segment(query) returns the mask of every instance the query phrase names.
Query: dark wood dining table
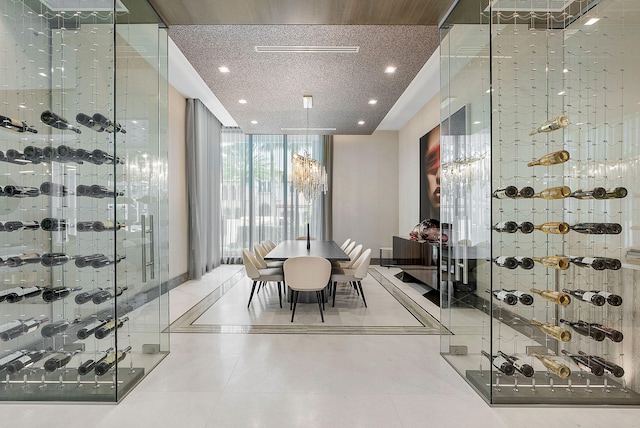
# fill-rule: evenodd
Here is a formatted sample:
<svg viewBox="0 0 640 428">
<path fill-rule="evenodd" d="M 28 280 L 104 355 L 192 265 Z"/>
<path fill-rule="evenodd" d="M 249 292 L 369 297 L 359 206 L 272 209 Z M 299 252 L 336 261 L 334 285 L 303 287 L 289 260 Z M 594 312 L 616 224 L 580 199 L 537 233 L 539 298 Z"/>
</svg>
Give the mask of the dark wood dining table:
<svg viewBox="0 0 640 428">
<path fill-rule="evenodd" d="M 310 249 L 307 249 L 307 240 L 287 240 L 280 243 L 264 257 L 265 260 L 276 261 L 283 261 L 293 257 L 306 256 L 312 256 L 324 258 L 332 262 L 346 261 L 350 260 L 348 256 L 339 246 L 335 241 L 330 241 L 310 240 Z"/>
<path fill-rule="evenodd" d="M 290 258 L 304 256 L 312 256 L 324 258 L 334 263 L 341 261 L 348 261 L 351 260 L 335 241 L 330 241 L 310 240 L 310 249 L 307 249 L 307 240 L 287 240 L 280 243 L 264 257 L 265 260 L 272 261 L 284 261 Z M 316 303 L 315 292 L 302 292 L 298 298 L 298 303 Z M 292 299 L 290 288 L 287 293 L 288 300 Z M 328 293 L 324 292 L 325 302 L 328 300 Z"/>
</svg>

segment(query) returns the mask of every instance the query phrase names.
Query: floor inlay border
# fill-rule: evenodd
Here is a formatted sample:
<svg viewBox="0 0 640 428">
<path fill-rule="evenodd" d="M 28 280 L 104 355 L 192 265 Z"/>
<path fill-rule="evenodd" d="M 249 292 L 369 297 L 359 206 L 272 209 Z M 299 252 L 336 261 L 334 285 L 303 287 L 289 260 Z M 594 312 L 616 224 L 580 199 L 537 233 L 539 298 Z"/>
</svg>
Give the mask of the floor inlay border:
<svg viewBox="0 0 640 428">
<path fill-rule="evenodd" d="M 246 276 L 243 268 L 231 276 L 171 324 L 167 329 L 173 333 L 208 333 L 231 334 L 316 334 L 339 335 L 418 335 L 451 334 L 448 330 L 418 304 L 384 276 L 373 268 L 369 268 L 369 275 L 373 278 L 413 316 L 423 326 L 344 326 L 295 324 L 289 325 L 230 325 L 194 324 L 197 320 L 231 289 Z"/>
</svg>

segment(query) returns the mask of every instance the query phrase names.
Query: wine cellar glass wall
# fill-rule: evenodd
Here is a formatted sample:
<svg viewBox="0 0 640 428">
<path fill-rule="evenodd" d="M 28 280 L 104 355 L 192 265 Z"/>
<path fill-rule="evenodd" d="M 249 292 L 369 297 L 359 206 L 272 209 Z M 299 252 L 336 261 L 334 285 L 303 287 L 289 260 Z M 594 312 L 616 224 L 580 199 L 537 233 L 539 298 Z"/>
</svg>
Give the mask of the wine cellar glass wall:
<svg viewBox="0 0 640 428">
<path fill-rule="evenodd" d="M 639 333 L 632 322 L 639 317 L 637 287 L 640 283 L 640 245 L 637 190 L 640 124 L 640 62 L 635 53 L 640 42 L 640 6 L 636 0 L 491 1 L 460 1 L 441 28 L 442 113 L 442 124 L 463 108 L 467 115 L 465 136 L 442 135 L 442 221 L 452 225 L 451 246 L 442 249 L 446 260 L 442 300 L 445 304 L 442 319 L 454 335 L 442 337 L 442 354 L 483 397 L 494 404 L 640 404 Z"/>
<path fill-rule="evenodd" d="M 85 1 L 81 2 L 0 0 L 0 168 L 0 392 L 0 401 L 118 401 L 168 354 L 168 294 L 160 292 L 167 279 L 167 129 L 167 34 L 148 4 L 141 1 Z"/>
</svg>

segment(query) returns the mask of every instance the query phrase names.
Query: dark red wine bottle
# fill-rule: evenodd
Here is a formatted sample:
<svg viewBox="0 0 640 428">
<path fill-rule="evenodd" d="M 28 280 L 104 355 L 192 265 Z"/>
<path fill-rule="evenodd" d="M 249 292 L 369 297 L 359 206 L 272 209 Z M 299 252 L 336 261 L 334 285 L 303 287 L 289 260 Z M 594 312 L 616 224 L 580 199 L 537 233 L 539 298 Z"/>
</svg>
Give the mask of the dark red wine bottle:
<svg viewBox="0 0 640 428">
<path fill-rule="evenodd" d="M 580 355 L 571 354 L 564 349 L 560 351 L 565 355 L 566 355 L 570 358 L 583 370 L 589 372 L 598 377 L 604 375 L 604 369 L 601 365 L 596 363 L 593 359 Z"/>
<path fill-rule="evenodd" d="M 590 323 L 591 328 L 593 328 L 602 331 L 606 336 L 608 338 L 614 342 L 621 342 L 624 337 L 622 332 L 598 323 Z"/>
<path fill-rule="evenodd" d="M 72 126 L 65 118 L 54 113 L 49 110 L 45 110 L 41 115 L 41 121 L 47 125 L 57 129 L 64 130 L 69 130 L 79 134 L 81 133 L 81 130 L 76 127 Z"/>
<path fill-rule="evenodd" d="M 41 360 L 47 352 L 46 350 L 29 351 L 21 357 L 13 361 L 6 366 L 6 370 L 8 374 L 14 374 L 25 368 L 27 368 L 31 366 L 35 363 Z"/>
<path fill-rule="evenodd" d="M 515 370 L 514 366 L 507 359 L 502 356 L 498 355 L 499 356 L 493 356 L 484 351 L 481 351 L 482 355 L 483 355 L 489 359 L 494 367 L 504 374 L 510 376 L 514 374 Z"/>
<path fill-rule="evenodd" d="M 60 287 L 45 288 L 42 294 L 43 300 L 48 303 L 62 299 L 70 295 L 72 292 L 81 290 L 82 288 L 81 286 L 72 288 L 73 287 L 58 286 Z"/>
<path fill-rule="evenodd" d="M 579 289 L 574 290 L 562 289 L 563 292 L 574 296 L 582 300 L 590 303 L 596 306 L 602 306 L 606 303 L 606 299 L 598 294 L 591 292 Z"/>
<path fill-rule="evenodd" d="M 66 366 L 71 360 L 73 356 L 82 350 L 77 350 L 72 352 L 60 352 L 54 355 L 50 358 L 45 361 L 43 366 L 46 372 L 53 372 L 57 370 Z"/>
<path fill-rule="evenodd" d="M 587 323 L 580 321 L 576 322 L 572 322 L 564 319 L 560 319 L 559 322 L 566 324 L 572 327 L 573 330 L 579 334 L 584 336 L 591 337 L 597 341 L 603 341 L 606 336 L 603 331 L 593 328 Z"/>
<path fill-rule="evenodd" d="M 498 351 L 498 354 L 504 358 L 513 365 L 516 370 L 526 377 L 531 377 L 535 374 L 534 368 L 530 365 L 526 363 L 521 359 L 515 356 L 506 354 L 502 351 Z"/>
<path fill-rule="evenodd" d="M 620 366 L 599 356 L 592 355 L 588 355 L 582 351 L 578 351 L 579 354 L 588 358 L 595 362 L 603 367 L 603 369 L 607 371 L 616 377 L 620 378 L 620 377 L 624 376 L 624 369 Z"/>
</svg>

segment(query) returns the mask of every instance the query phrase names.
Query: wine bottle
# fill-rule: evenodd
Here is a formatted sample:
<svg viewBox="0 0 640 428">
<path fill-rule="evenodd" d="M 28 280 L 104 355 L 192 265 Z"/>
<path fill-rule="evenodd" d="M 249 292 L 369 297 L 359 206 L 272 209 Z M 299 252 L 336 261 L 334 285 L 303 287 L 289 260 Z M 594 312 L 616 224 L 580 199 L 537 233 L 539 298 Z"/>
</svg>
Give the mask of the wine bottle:
<svg viewBox="0 0 640 428">
<path fill-rule="evenodd" d="M 66 219 L 50 218 L 44 218 L 40 223 L 40 227 L 45 231 L 62 231 L 67 229 L 67 223 Z"/>
<path fill-rule="evenodd" d="M 578 199 L 604 199 L 607 193 L 606 189 L 602 187 L 596 187 L 589 190 L 585 190 L 581 189 L 574 191 L 569 196 Z"/>
<path fill-rule="evenodd" d="M 41 115 L 41 121 L 47 125 L 57 129 L 64 130 L 69 130 L 79 134 L 81 133 L 81 130 L 76 127 L 72 126 L 65 118 L 54 113 L 49 110 L 45 110 Z"/>
<path fill-rule="evenodd" d="M 567 342 L 571 340 L 571 333 L 567 330 L 549 323 L 541 323 L 535 320 L 530 320 L 530 323 L 537 326 L 544 333 L 558 340 L 563 342 Z"/>
<path fill-rule="evenodd" d="M 527 166 L 529 167 L 541 165 L 539 166 L 548 166 L 562 163 L 567 162 L 570 158 L 570 154 L 567 150 L 562 150 L 547 154 L 543 156 L 538 159 L 528 163 Z"/>
<path fill-rule="evenodd" d="M 527 234 L 532 233 L 535 229 L 535 227 L 532 222 L 524 221 L 519 223 L 518 224 L 518 228 L 522 233 Z"/>
<path fill-rule="evenodd" d="M 97 305 L 105 302 L 115 297 L 122 295 L 122 293 L 128 289 L 127 285 L 122 287 L 116 287 L 113 293 L 109 291 L 104 289 L 97 293 L 92 297 L 92 302 Z"/>
<path fill-rule="evenodd" d="M 535 372 L 532 366 L 528 364 L 521 359 L 515 356 L 509 355 L 501 351 L 498 351 L 498 354 L 504 358 L 510 363 L 511 363 L 516 370 L 520 373 L 526 377 L 532 377 Z"/>
<path fill-rule="evenodd" d="M 559 270 L 565 270 L 569 268 L 570 263 L 568 258 L 560 256 L 546 256 L 542 257 L 532 257 L 533 260 L 542 264 L 547 267 L 552 268 Z"/>
<path fill-rule="evenodd" d="M 76 287 L 72 288 L 73 287 L 58 286 L 60 287 L 46 287 L 42 293 L 42 297 L 44 301 L 49 303 L 55 301 L 65 298 L 73 292 L 81 290 L 83 288 L 80 286 Z"/>
<path fill-rule="evenodd" d="M 10 232 L 22 230 L 36 230 L 40 228 L 39 222 L 35 221 L 24 221 L 26 222 L 18 221 L 9 221 L 4 223 L 4 226 L 7 232 Z"/>
<path fill-rule="evenodd" d="M 102 132 L 106 130 L 105 129 L 101 124 L 95 122 L 92 117 L 86 114 L 82 113 L 78 113 L 76 116 L 76 120 L 78 123 L 91 129 L 98 132 Z"/>
<path fill-rule="evenodd" d="M 584 234 L 604 234 L 606 231 L 606 226 L 602 223 L 578 223 L 571 226 L 570 225 L 570 229 L 576 232 Z"/>
<path fill-rule="evenodd" d="M 535 191 L 532 187 L 528 186 L 526 186 L 521 188 L 518 192 L 517 198 L 531 198 L 535 195 Z"/>
<path fill-rule="evenodd" d="M 40 192 L 45 195 L 63 197 L 69 194 L 67 187 L 63 185 L 51 182 L 43 182 L 40 186 Z"/>
<path fill-rule="evenodd" d="M 535 265 L 535 263 L 533 259 L 529 257 L 523 256 L 516 256 L 515 258 L 520 268 L 527 270 L 533 269 Z"/>
<path fill-rule="evenodd" d="M 621 342 L 624 337 L 622 332 L 598 323 L 588 323 L 592 328 L 597 329 L 604 332 L 605 336 L 614 342 Z"/>
<path fill-rule="evenodd" d="M 566 186 L 556 186 L 558 187 L 553 187 L 545 189 L 532 196 L 535 198 L 540 198 L 549 200 L 560 199 L 566 198 L 570 196 L 571 192 L 570 187 Z"/>
<path fill-rule="evenodd" d="M 27 197 L 36 197 L 40 195 L 39 189 L 34 187 L 20 186 L 9 185 L 4 187 L 5 196 L 22 198 Z"/>
<path fill-rule="evenodd" d="M 28 351 L 20 350 L 19 351 L 15 351 L 0 358 L 0 372 L 1 372 L 6 369 L 7 366 L 13 362 L 24 356 L 27 352 Z"/>
<path fill-rule="evenodd" d="M 86 361 L 78 367 L 78 375 L 86 375 L 93 371 L 97 364 L 99 364 L 106 359 L 109 353 L 113 351 L 113 348 L 110 348 L 105 351 L 103 356 L 102 356 L 96 360 L 90 359 Z"/>
<path fill-rule="evenodd" d="M 594 290 L 591 292 L 593 292 L 604 297 L 609 305 L 614 306 L 619 306 L 622 304 L 623 300 L 621 296 L 616 294 L 611 293 L 604 291 L 600 291 Z"/>
<path fill-rule="evenodd" d="M 620 260 L 614 258 L 602 257 L 602 260 L 606 263 L 607 269 L 612 270 L 617 270 L 621 269 L 622 265 Z"/>
<path fill-rule="evenodd" d="M 623 198 L 627 196 L 628 192 L 626 188 L 624 187 L 614 187 L 616 188 L 608 189 L 606 193 L 605 199 L 614 199 Z"/>
<path fill-rule="evenodd" d="M 23 300 L 27 298 L 39 296 L 42 292 L 42 287 L 33 286 L 31 287 L 18 287 L 18 289 L 12 289 L 13 291 L 4 296 L 4 300 L 8 303 L 16 303 Z"/>
<path fill-rule="evenodd" d="M 25 158 L 29 160 L 33 163 L 40 163 L 44 161 L 45 160 L 43 156 L 43 150 L 40 148 L 33 146 L 26 146 L 23 151 Z"/>
<path fill-rule="evenodd" d="M 568 306 L 571 301 L 570 296 L 564 293 L 553 290 L 540 290 L 535 288 L 531 288 L 530 291 L 535 293 L 539 295 L 545 299 L 550 301 L 561 306 Z"/>
<path fill-rule="evenodd" d="M 123 350 L 111 353 L 102 361 L 96 365 L 94 371 L 97 376 L 101 376 L 107 373 L 116 363 L 121 362 L 125 358 L 127 353 L 131 350 L 131 346 L 129 346 Z"/>
<path fill-rule="evenodd" d="M 38 329 L 41 324 L 49 320 L 46 316 L 38 320 L 34 320 L 33 318 L 24 319 L 17 319 L 1 326 L 0 327 L 0 340 L 4 341 L 8 341 L 12 339 L 16 338 L 20 336 L 34 331 Z"/>
<path fill-rule="evenodd" d="M 99 319 L 95 321 L 78 330 L 76 334 L 78 339 L 82 340 L 87 338 L 95 332 L 99 328 L 108 323 L 111 319 Z"/>
<path fill-rule="evenodd" d="M 590 292 L 580 289 L 573 290 L 565 289 L 561 290 L 566 293 L 574 296 L 581 300 L 588 302 L 596 306 L 602 306 L 606 303 L 606 299 L 602 296 L 596 293 Z"/>
<path fill-rule="evenodd" d="M 567 256 L 571 263 L 573 263 L 578 266 L 587 268 L 591 268 L 595 270 L 602 270 L 606 269 L 606 264 L 604 260 L 600 258 L 596 257 L 579 257 Z"/>
<path fill-rule="evenodd" d="M 24 289 L 21 287 L 16 287 L 12 288 L 0 291 L 0 302 L 4 301 L 8 295 L 14 293 L 22 291 Z"/>
<path fill-rule="evenodd" d="M 44 366 L 45 371 L 50 373 L 56 371 L 57 369 L 65 367 L 71 360 L 75 354 L 76 354 L 82 351 L 80 349 L 70 352 L 60 352 L 51 357 L 44 362 Z"/>
<path fill-rule="evenodd" d="M 504 290 L 494 290 L 492 293 L 495 298 L 509 305 L 516 305 L 518 301 L 518 300 L 517 296 Z"/>
<path fill-rule="evenodd" d="M 76 188 L 76 194 L 79 196 L 91 196 L 91 186 L 85 185 L 78 185 Z"/>
<path fill-rule="evenodd" d="M 94 160 L 103 164 L 120 164 L 124 163 L 120 158 L 112 156 L 112 155 L 100 149 L 96 149 L 91 153 Z"/>
<path fill-rule="evenodd" d="M 4 128 L 12 131 L 21 133 L 25 132 L 38 133 L 38 131 L 30 126 L 26 122 L 16 119 L 5 116 L 0 115 L 0 125 Z"/>
<path fill-rule="evenodd" d="M 99 113 L 95 113 L 92 118 L 94 122 L 99 124 L 108 132 L 117 132 L 126 133 L 126 130 L 122 127 L 120 123 L 114 121 Z"/>
<path fill-rule="evenodd" d="M 77 231 L 81 232 L 85 232 L 94 231 L 93 227 L 94 223 L 93 221 L 82 221 L 76 223 L 76 227 Z"/>
<path fill-rule="evenodd" d="M 510 185 L 503 188 L 500 188 L 496 190 L 492 194 L 494 198 L 500 199 L 515 198 L 518 196 L 518 188 L 514 186 Z"/>
<path fill-rule="evenodd" d="M 27 159 L 25 155 L 19 151 L 15 149 L 8 149 L 5 154 L 6 160 L 7 162 L 16 164 L 20 165 L 24 165 L 28 164 L 33 163 L 31 160 Z"/>
<path fill-rule="evenodd" d="M 67 320 L 61 320 L 48 324 L 42 327 L 41 332 L 42 337 L 49 338 L 54 336 L 65 331 L 72 323 Z"/>
<path fill-rule="evenodd" d="M 93 261 L 102 260 L 110 260 L 103 254 L 91 254 L 93 255 L 81 256 L 77 256 L 75 259 L 75 263 L 76 267 L 81 268 L 88 266 L 92 266 L 91 265 Z"/>
<path fill-rule="evenodd" d="M 549 234 L 564 234 L 568 233 L 570 229 L 568 224 L 564 222 L 547 222 L 540 225 L 533 226 L 535 229 L 543 232 Z"/>
<path fill-rule="evenodd" d="M 603 331 L 593 328 L 591 328 L 589 324 L 580 321 L 576 322 L 569 321 L 565 319 L 560 319 L 559 322 L 566 324 L 572 327 L 573 330 L 579 334 L 588 337 L 590 337 L 597 341 L 603 341 L 606 336 Z"/>
<path fill-rule="evenodd" d="M 508 221 L 504 222 L 499 222 L 492 228 L 498 232 L 514 233 L 517 232 L 518 228 L 518 224 L 516 222 L 512 221 Z"/>
<path fill-rule="evenodd" d="M 591 358 L 580 355 L 571 354 L 564 349 L 560 351 L 565 355 L 566 355 L 570 358 L 583 370 L 589 372 L 598 377 L 604 375 L 604 368 L 591 359 Z"/>
<path fill-rule="evenodd" d="M 119 230 L 124 227 L 126 227 L 126 225 L 121 223 L 110 221 L 95 221 L 92 226 L 93 230 L 97 232 L 117 230 Z"/>
<path fill-rule="evenodd" d="M 18 267 L 27 264 L 31 264 L 40 263 L 40 255 L 36 253 L 30 253 L 17 256 L 13 256 L 8 258 L 6 262 L 7 266 L 12 267 Z"/>
<path fill-rule="evenodd" d="M 98 288 L 94 290 L 89 292 L 84 292 L 76 294 L 76 295 L 74 299 L 76 304 L 81 305 L 90 302 L 96 294 L 100 293 L 103 289 L 102 288 Z"/>
<path fill-rule="evenodd" d="M 532 351 L 532 355 L 538 359 L 549 371 L 555 374 L 562 379 L 567 379 L 571 375 L 571 371 L 569 367 L 559 362 L 554 359 L 547 356 L 540 355 Z"/>
<path fill-rule="evenodd" d="M 31 351 L 25 354 L 21 357 L 13 361 L 6 366 L 7 374 L 13 374 L 17 373 L 24 368 L 27 368 L 31 366 L 35 363 L 41 360 L 47 352 L 46 350 L 39 350 L 35 351 Z"/>
<path fill-rule="evenodd" d="M 588 358 L 595 362 L 603 367 L 603 369 L 607 371 L 616 377 L 620 378 L 620 377 L 624 376 L 624 369 L 620 366 L 616 364 L 601 357 L 593 355 L 588 355 L 582 351 L 578 351 L 579 354 Z"/>
<path fill-rule="evenodd" d="M 516 259 L 513 257 L 505 256 L 501 256 L 494 259 L 494 263 L 498 266 L 503 267 L 509 269 L 514 269 L 518 267 L 518 263 Z"/>
<path fill-rule="evenodd" d="M 107 258 L 102 258 L 91 261 L 91 266 L 95 269 L 118 263 L 127 257 L 123 256 L 116 256 L 116 258 L 112 260 Z"/>
<path fill-rule="evenodd" d="M 60 161 L 64 162 L 75 161 L 76 163 L 83 164 L 83 160 L 78 158 L 76 150 L 75 150 L 68 146 L 64 145 L 59 145 L 56 150 L 57 157 Z"/>
<path fill-rule="evenodd" d="M 47 253 L 42 255 L 41 260 L 41 264 L 44 266 L 49 267 L 62 265 L 67 263 L 75 257 L 71 256 L 61 253 Z"/>
<path fill-rule="evenodd" d="M 505 290 L 508 292 L 515 295 L 518 299 L 520 303 L 527 306 L 531 305 L 534 301 L 533 296 L 527 293 L 521 292 L 523 291 L 513 290 Z"/>
<path fill-rule="evenodd" d="M 124 325 L 124 322 L 128 321 L 128 316 L 123 318 L 117 319 L 112 320 L 99 328 L 95 330 L 94 336 L 98 339 L 102 339 L 108 336 L 112 332 L 120 328 Z"/>
<path fill-rule="evenodd" d="M 570 121 L 567 115 L 561 115 L 553 119 L 547 121 L 537 128 L 529 133 L 530 137 L 538 133 L 549 132 L 559 129 L 567 127 L 570 123 Z"/>
<path fill-rule="evenodd" d="M 92 152 L 90 152 L 84 149 L 77 149 L 76 152 L 76 160 L 80 159 L 79 160 L 88 162 L 96 165 L 100 165 L 103 163 L 98 160 L 94 158 Z"/>
<path fill-rule="evenodd" d="M 504 374 L 510 376 L 514 374 L 515 370 L 514 366 L 507 359 L 502 356 L 498 355 L 499 356 L 493 356 L 489 354 L 483 350 L 481 353 L 490 360 L 493 366 L 498 370 Z"/>
<path fill-rule="evenodd" d="M 97 185 L 91 185 L 90 188 L 90 195 L 95 198 L 103 198 L 108 197 L 123 196 L 125 192 L 120 192 L 116 190 L 111 190 L 103 186 Z"/>
<path fill-rule="evenodd" d="M 48 146 L 43 148 L 43 160 L 47 162 L 51 162 L 55 161 L 58 162 L 62 162 L 62 160 L 59 156 L 55 147 L 51 146 Z"/>
<path fill-rule="evenodd" d="M 605 227 L 605 233 L 608 234 L 620 234 L 622 231 L 622 227 L 620 224 L 616 223 L 604 223 Z"/>
</svg>

